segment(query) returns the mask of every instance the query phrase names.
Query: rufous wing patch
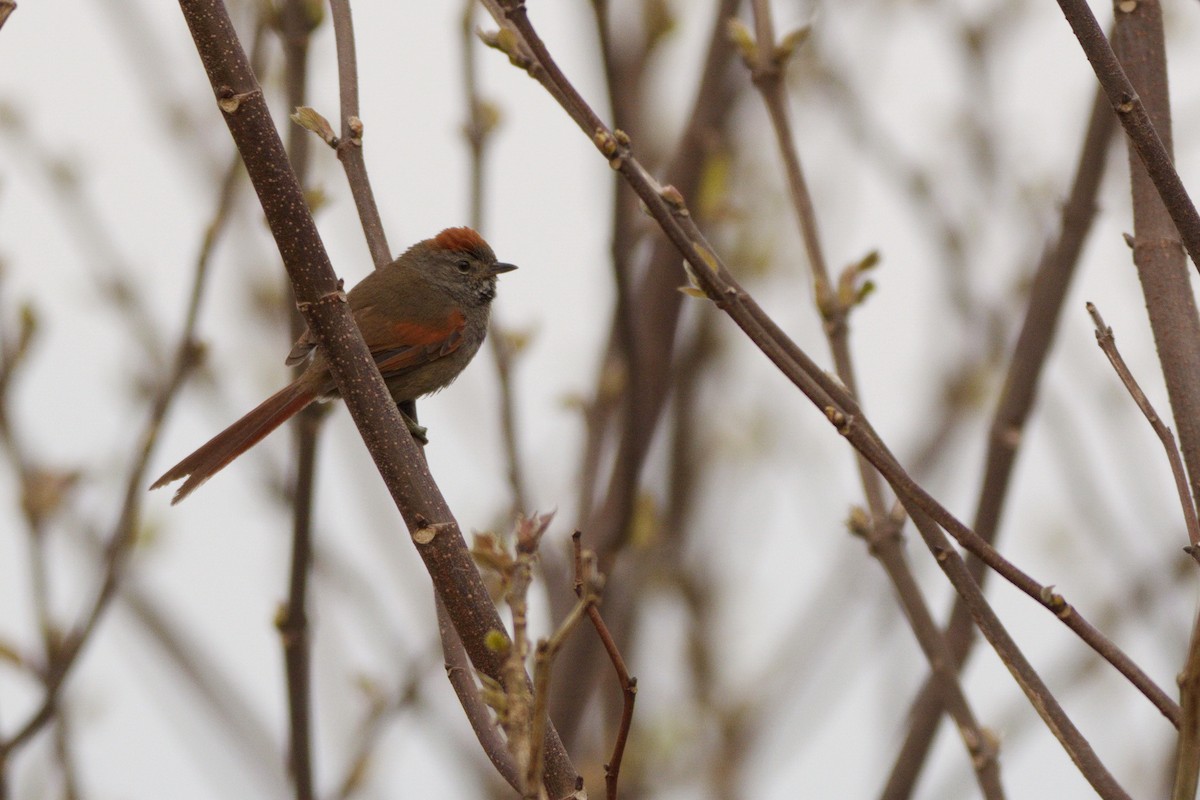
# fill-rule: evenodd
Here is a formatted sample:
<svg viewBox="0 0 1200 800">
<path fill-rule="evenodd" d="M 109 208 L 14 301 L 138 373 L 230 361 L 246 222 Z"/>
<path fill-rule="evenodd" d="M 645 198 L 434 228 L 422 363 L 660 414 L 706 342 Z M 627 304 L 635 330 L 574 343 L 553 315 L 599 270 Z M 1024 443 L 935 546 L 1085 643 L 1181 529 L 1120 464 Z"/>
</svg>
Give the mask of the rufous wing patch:
<svg viewBox="0 0 1200 800">
<path fill-rule="evenodd" d="M 456 309 L 446 318 L 445 325 L 433 326 L 411 322 L 400 322 L 392 324 L 390 341 L 383 343 L 372 343 L 372 354 L 384 376 L 426 364 L 451 353 L 461 345 L 466 322 L 462 311 Z"/>
<path fill-rule="evenodd" d="M 457 331 L 461 331 L 465 326 L 465 316 L 461 309 L 454 309 L 440 325 L 431 325 L 419 322 L 401 321 L 391 325 L 392 341 L 387 343 L 390 346 L 423 346 L 434 345 L 446 339 Z"/>
</svg>

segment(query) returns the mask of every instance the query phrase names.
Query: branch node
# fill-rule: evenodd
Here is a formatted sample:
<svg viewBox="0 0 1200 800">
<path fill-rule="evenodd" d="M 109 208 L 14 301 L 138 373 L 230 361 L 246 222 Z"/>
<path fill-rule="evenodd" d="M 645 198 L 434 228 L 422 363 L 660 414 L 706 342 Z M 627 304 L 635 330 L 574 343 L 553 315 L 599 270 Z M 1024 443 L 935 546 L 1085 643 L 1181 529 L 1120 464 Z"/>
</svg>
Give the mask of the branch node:
<svg viewBox="0 0 1200 800">
<path fill-rule="evenodd" d="M 681 192 L 674 186 L 668 184 L 661 189 L 659 194 L 666 204 L 674 210 L 684 209 L 686 205 L 685 200 Z"/>
<path fill-rule="evenodd" d="M 826 417 L 834 426 L 841 435 L 848 436 L 850 432 L 853 422 L 853 418 L 833 406 L 827 406 L 824 410 Z"/>
<path fill-rule="evenodd" d="M 593 136 L 593 141 L 602 154 L 608 159 L 609 165 L 613 170 L 620 170 L 624 165 L 629 152 L 630 139 L 621 129 L 611 132 L 603 128 L 597 128 Z"/>
<path fill-rule="evenodd" d="M 225 114 L 233 114 L 238 111 L 243 103 L 256 97 L 261 97 L 261 90 L 257 89 L 242 93 L 235 93 L 232 87 L 223 85 L 217 90 L 218 105 Z"/>
<path fill-rule="evenodd" d="M 328 292 L 320 296 L 316 300 L 310 301 L 298 301 L 296 305 L 298 310 L 303 314 L 312 309 L 321 305 L 343 303 L 347 302 L 347 295 L 343 288 L 344 284 L 343 280 L 339 278 L 337 283 L 337 287 L 334 291 Z"/>
</svg>

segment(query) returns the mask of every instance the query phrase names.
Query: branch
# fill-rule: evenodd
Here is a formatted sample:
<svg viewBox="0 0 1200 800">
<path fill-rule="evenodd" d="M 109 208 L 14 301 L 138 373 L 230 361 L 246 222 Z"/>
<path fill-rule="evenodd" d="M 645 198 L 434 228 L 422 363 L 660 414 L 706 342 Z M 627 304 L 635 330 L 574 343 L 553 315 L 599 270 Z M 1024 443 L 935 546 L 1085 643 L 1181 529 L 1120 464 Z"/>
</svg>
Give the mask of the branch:
<svg viewBox="0 0 1200 800">
<path fill-rule="evenodd" d="M 287 601 L 278 612 L 276 622 L 282 645 L 289 717 L 287 761 L 293 781 L 296 800 L 314 800 L 311 695 L 311 639 L 307 609 L 307 600 L 313 564 L 312 517 L 315 492 L 317 437 L 326 411 L 315 403 L 300 413 L 293 428 L 296 453 L 296 468 L 292 498 L 292 550 L 290 559 Z M 289 109 L 305 105 L 309 63 L 309 45 L 312 33 L 320 19 L 312 4 L 303 0 L 285 0 L 275 17 L 285 59 L 285 90 Z M 288 126 L 287 150 L 290 163 L 302 188 L 306 186 L 310 162 L 309 138 L 299 126 Z M 289 341 L 295 341 L 303 332 L 303 320 L 292 309 Z M 299 374 L 304 366 L 297 366 L 294 371 Z"/>
<path fill-rule="evenodd" d="M 1059 5 L 1080 44 L 1127 135 L 1183 240 L 1183 244 L 1195 265 L 1200 269 L 1200 217 L 1175 168 L 1168 150 L 1151 120 L 1150 116 L 1108 42 L 1086 0 L 1058 0 Z M 1131 3 L 1135 10 L 1144 3 Z M 1118 7 L 1118 17 L 1127 12 Z"/>
<path fill-rule="evenodd" d="M 463 88 L 467 117 L 463 130 L 470 158 L 470 208 L 469 225 L 477 230 L 484 230 L 485 158 L 487 147 L 499 121 L 499 111 L 479 94 L 475 54 L 478 44 L 472 22 L 477 0 L 465 0 L 460 29 L 463 67 Z M 515 391 L 511 377 L 514 358 L 518 351 L 513 338 L 502 326 L 493 311 L 489 325 L 488 343 L 495 367 L 499 399 L 499 420 L 509 486 L 512 494 L 511 512 L 514 517 L 528 508 L 525 476 L 518 446 Z"/>
<path fill-rule="evenodd" d="M 836 290 L 832 286 L 818 232 L 815 210 L 794 141 L 783 76 L 784 65 L 806 33 L 803 29 L 789 35 L 781 44 L 776 42 L 769 1 L 753 0 L 756 39 L 735 19 L 730 21 L 730 33 L 738 45 L 770 117 L 790 188 L 792 204 L 811 268 L 817 304 L 838 377 L 851 395 L 859 395 L 849 336 L 849 316 L 862 297 L 857 285 L 859 269 L 848 267 Z M 938 676 L 940 694 L 956 723 L 984 797 L 999 798 L 1004 796 L 996 757 L 997 739 L 982 729 L 963 692 L 953 654 L 926 603 L 903 550 L 901 534 L 902 521 L 888 513 L 881 477 L 860 454 L 855 456 L 869 511 L 854 509 L 851 528 L 869 543 L 869 552 L 879 560 L 895 590 L 903 612 L 934 674 Z"/>
<path fill-rule="evenodd" d="M 484 643 L 489 633 L 504 628 L 471 559 L 459 528 L 406 427 L 353 320 L 299 186 L 291 170 L 261 90 L 249 67 L 223 3 L 218 0 L 180 0 L 180 5 L 229 130 L 244 161 L 292 283 L 299 308 L 320 346 L 329 358 L 333 378 L 403 519 L 475 667 L 488 676 L 499 677 L 503 659 Z M 552 727 L 547 732 L 546 790 L 556 799 L 576 792 L 577 774 Z"/>
<path fill-rule="evenodd" d="M 1157 414 L 1118 351 L 1112 329 L 1106 325 L 1095 305 L 1089 302 L 1086 307 L 1095 324 L 1097 342 L 1163 445 L 1176 485 L 1190 542 L 1185 551 L 1200 562 L 1200 528 L 1193 499 L 1190 495 L 1183 463 L 1171 431 Z M 1194 624 L 1186 665 L 1179 677 L 1182 717 L 1179 730 L 1174 798 L 1195 799 L 1200 766 L 1200 616 Z"/>
<path fill-rule="evenodd" d="M 338 157 L 342 162 L 374 265 L 378 269 L 393 260 L 370 183 L 362 150 L 364 128 L 359 111 L 356 48 L 349 0 L 329 0 L 334 28 L 338 68 L 341 126 L 341 136 L 335 146 Z"/>
<path fill-rule="evenodd" d="M 973 528 L 987 543 L 995 542 L 1026 423 L 1032 411 L 1043 368 L 1055 338 L 1062 307 L 1096 214 L 1096 199 L 1107 161 L 1106 157 L 1115 129 L 1115 120 L 1106 105 L 1102 92 L 1097 88 L 1069 194 L 1062 210 L 1058 239 L 1044 251 L 1034 275 L 1025 315 L 1002 385 L 1001 394 L 992 417 L 983 469 L 983 478 L 976 503 Z M 910 797 L 928 754 L 943 709 L 932 680 L 927 680 L 914 702 L 909 729 L 881 796 L 887 800 Z M 975 638 L 971 618 L 962 600 L 956 598 L 945 629 L 957 664 L 964 664 Z M 967 564 L 976 580 L 983 585 L 987 571 L 981 561 L 971 560 Z"/>
<path fill-rule="evenodd" d="M 515 761 L 493 720 L 492 715 L 483 701 L 466 653 L 440 597 L 435 595 L 439 632 L 444 658 L 444 666 L 449 681 L 465 711 L 469 723 L 482 749 L 497 771 L 514 790 L 520 791 L 520 775 Z"/>
<path fill-rule="evenodd" d="M 1040 715 L 1102 796 L 1121 797 L 1125 795 L 1048 693 L 988 606 L 954 548 L 938 544 L 936 531 L 925 531 L 925 515 L 952 534 L 962 544 L 1059 617 L 1119 669 L 1169 716 L 1178 717 L 1178 707 L 1126 656 L 1079 616 L 1057 593 L 1040 587 L 967 528 L 910 478 L 864 418 L 854 399 L 788 338 L 737 283 L 695 225 L 679 190 L 659 185 L 632 155 L 628 135 L 602 127 L 589 130 L 590 138 L 612 167 L 624 176 L 658 224 L 685 257 L 700 288 L 745 331 L 748 336 L 815 405 L 824 410 L 828 419 L 884 476 L 910 512 L 926 512 L 916 522 L 938 563 L 962 597 L 967 598 L 977 624 L 1001 656 L 1016 654 L 1005 662 Z M 515 26 L 544 73 L 566 82 L 530 23 L 520 0 L 503 0 L 505 18 Z M 580 113 L 575 101 L 564 106 L 584 131 L 596 117 L 594 112 Z M 559 95 L 578 98 L 572 87 L 557 86 Z"/>
<path fill-rule="evenodd" d="M 1112 329 L 1107 326 L 1095 305 L 1089 301 L 1086 306 L 1096 328 L 1096 338 L 1099 346 L 1109 360 L 1121 381 L 1151 426 L 1164 448 L 1176 485 L 1190 544 L 1185 550 L 1195 558 L 1200 561 L 1200 527 L 1194 502 L 1190 495 L 1183 463 L 1171 431 L 1155 410 L 1117 349 Z"/>
<path fill-rule="evenodd" d="M 140 519 L 147 467 L 164 420 L 186 378 L 198 362 L 199 348 L 195 340 L 195 331 L 214 249 L 230 217 L 239 173 L 237 160 L 233 159 L 225 173 L 219 192 L 214 218 L 207 228 L 196 258 L 191 289 L 187 302 L 184 324 L 177 343 L 169 373 L 152 400 L 148 418 L 138 440 L 139 447 L 127 474 L 122 504 L 115 523 L 103 546 L 104 573 L 99 587 L 86 612 L 69 632 L 62 637 L 44 676 L 44 692 L 42 701 L 12 737 L 0 742 L 0 764 L 4 763 L 12 752 L 28 741 L 53 717 L 62 687 L 117 591 L 123 571 L 131 555 Z M 12 376 L 7 368 L 2 379 L 6 383 Z"/>
<path fill-rule="evenodd" d="M 599 611 L 599 598 L 591 584 L 602 584 L 602 577 L 595 573 L 593 553 L 589 552 L 585 555 L 581 545 L 582 532 L 576 531 L 572 537 L 575 593 L 582 602 L 588 595 L 594 598 L 585 606 L 585 611 L 612 663 L 622 690 L 623 706 L 619 725 L 609 762 L 605 766 L 607 800 L 616 800 L 620 771 L 626 744 L 631 727 L 637 691 L 637 679 L 631 676 L 618 647 Z"/>
</svg>

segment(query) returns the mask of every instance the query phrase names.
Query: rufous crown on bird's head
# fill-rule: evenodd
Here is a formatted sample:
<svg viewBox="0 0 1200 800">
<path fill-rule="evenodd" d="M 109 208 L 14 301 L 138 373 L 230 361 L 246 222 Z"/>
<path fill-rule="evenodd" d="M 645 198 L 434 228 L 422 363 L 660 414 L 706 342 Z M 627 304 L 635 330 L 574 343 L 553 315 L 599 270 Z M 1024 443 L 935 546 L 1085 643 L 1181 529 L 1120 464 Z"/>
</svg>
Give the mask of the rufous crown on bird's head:
<svg viewBox="0 0 1200 800">
<path fill-rule="evenodd" d="M 475 230 L 464 226 L 444 229 L 434 239 L 434 244 L 446 250 L 472 255 L 483 260 L 496 260 L 491 248 L 483 238 Z"/>
</svg>

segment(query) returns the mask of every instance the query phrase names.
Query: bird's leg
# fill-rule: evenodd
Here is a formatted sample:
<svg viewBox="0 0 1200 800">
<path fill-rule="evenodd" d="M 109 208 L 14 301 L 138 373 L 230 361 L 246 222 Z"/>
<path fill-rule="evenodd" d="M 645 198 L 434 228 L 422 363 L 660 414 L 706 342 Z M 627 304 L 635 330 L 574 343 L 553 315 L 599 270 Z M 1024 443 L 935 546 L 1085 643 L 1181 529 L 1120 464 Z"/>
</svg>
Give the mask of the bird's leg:
<svg viewBox="0 0 1200 800">
<path fill-rule="evenodd" d="M 415 402 L 411 401 L 406 401 L 398 404 L 398 409 L 402 416 L 410 433 L 413 437 L 420 445 L 424 446 L 428 444 L 427 432 L 427 428 L 418 424 L 416 420 L 416 411 Z"/>
<path fill-rule="evenodd" d="M 428 445 L 427 428 L 419 424 L 405 413 L 401 411 L 403 417 L 409 431 L 419 444 L 423 446 Z"/>
</svg>

